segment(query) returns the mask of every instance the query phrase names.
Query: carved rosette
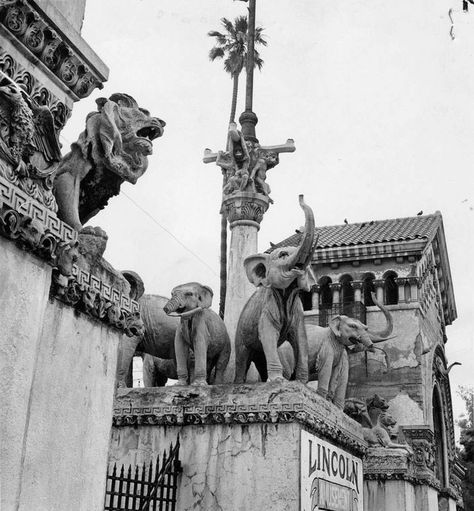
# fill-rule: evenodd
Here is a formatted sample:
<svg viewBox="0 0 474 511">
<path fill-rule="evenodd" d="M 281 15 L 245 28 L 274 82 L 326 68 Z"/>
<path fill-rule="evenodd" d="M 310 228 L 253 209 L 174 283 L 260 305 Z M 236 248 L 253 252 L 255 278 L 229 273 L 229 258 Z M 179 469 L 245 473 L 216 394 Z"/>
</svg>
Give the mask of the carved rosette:
<svg viewBox="0 0 474 511">
<path fill-rule="evenodd" d="M 222 204 L 222 208 L 228 219 L 231 228 L 238 225 L 244 225 L 256 227 L 258 231 L 263 217 L 269 206 L 270 199 L 266 195 L 250 192 L 237 192 L 229 196 L 224 197 Z"/>
<path fill-rule="evenodd" d="M 0 24 L 25 47 L 25 51 L 33 54 L 69 88 L 72 94 L 73 100 L 77 100 L 86 97 L 96 88 L 103 88 L 102 83 L 106 78 L 90 70 L 88 63 L 64 38 L 60 38 L 52 26 L 48 26 L 48 19 L 37 9 L 36 4 L 27 0 L 18 0 L 10 2 L 0 2 Z M 80 82 L 80 86 L 75 85 Z"/>
</svg>

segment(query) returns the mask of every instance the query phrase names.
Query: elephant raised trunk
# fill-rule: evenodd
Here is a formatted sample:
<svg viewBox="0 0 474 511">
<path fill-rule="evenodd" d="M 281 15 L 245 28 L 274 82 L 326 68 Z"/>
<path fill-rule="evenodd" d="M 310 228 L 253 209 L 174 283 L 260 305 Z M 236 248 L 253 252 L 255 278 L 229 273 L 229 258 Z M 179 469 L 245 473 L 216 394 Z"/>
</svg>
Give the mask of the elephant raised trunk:
<svg viewBox="0 0 474 511">
<path fill-rule="evenodd" d="M 393 321 L 392 316 L 388 310 L 377 300 L 375 294 L 371 292 L 372 299 L 374 303 L 383 313 L 385 317 L 386 321 L 386 327 L 382 330 L 378 331 L 374 331 L 370 330 L 367 331 L 373 343 L 381 342 L 391 335 L 393 328 Z"/>
<path fill-rule="evenodd" d="M 304 201 L 304 196 L 299 194 L 299 203 L 305 214 L 305 227 L 302 240 L 296 252 L 293 254 L 291 263 L 293 267 L 300 269 L 304 269 L 310 265 L 314 253 L 315 231 L 315 223 L 313 211 Z"/>
</svg>

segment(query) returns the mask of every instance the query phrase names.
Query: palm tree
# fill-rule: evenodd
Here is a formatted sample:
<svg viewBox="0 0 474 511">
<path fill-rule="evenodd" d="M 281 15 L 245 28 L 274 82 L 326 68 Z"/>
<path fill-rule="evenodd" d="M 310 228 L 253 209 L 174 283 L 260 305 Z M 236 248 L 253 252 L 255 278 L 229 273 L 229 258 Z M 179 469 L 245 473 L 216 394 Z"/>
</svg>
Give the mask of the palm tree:
<svg viewBox="0 0 474 511">
<path fill-rule="evenodd" d="M 210 60 L 213 61 L 220 58 L 224 59 L 224 70 L 230 74 L 233 81 L 233 87 L 230 118 L 229 122 L 234 122 L 237 102 L 239 76 L 246 64 L 247 57 L 248 29 L 248 22 L 246 16 L 240 16 L 235 19 L 233 23 L 225 17 L 221 19 L 221 23 L 226 32 L 210 31 L 208 35 L 216 38 L 216 45 L 210 50 L 209 55 Z M 222 318 L 224 317 L 227 272 L 227 219 L 223 210 L 221 216 L 220 273 L 220 296 L 219 313 Z M 262 34 L 263 27 L 256 27 L 255 32 L 255 44 L 268 45 Z M 262 68 L 263 62 L 258 51 L 254 49 L 254 67 Z M 225 174 L 223 178 L 225 183 Z"/>
<path fill-rule="evenodd" d="M 230 119 L 230 122 L 234 122 L 236 109 L 239 77 L 246 64 L 248 39 L 247 35 L 248 29 L 248 22 L 246 16 L 238 16 L 233 23 L 225 17 L 221 19 L 221 23 L 227 33 L 223 33 L 216 31 L 209 31 L 208 36 L 216 38 L 216 45 L 209 51 L 209 57 L 211 61 L 222 58 L 224 59 L 224 70 L 230 74 L 233 81 L 233 88 Z M 256 27 L 255 32 L 255 45 L 260 44 L 266 47 L 267 43 L 262 34 L 263 27 Z M 254 48 L 254 66 L 260 70 L 263 65 L 263 61 L 258 51 Z"/>
</svg>

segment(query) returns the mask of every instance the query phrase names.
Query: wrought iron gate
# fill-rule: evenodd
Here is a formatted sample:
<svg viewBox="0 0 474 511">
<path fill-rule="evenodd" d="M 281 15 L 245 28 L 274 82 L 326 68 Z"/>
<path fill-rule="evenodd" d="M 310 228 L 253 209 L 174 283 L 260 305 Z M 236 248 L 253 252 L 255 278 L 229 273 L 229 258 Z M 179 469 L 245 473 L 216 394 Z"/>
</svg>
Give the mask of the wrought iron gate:
<svg viewBox="0 0 474 511">
<path fill-rule="evenodd" d="M 179 458 L 179 436 L 174 447 L 170 444 L 169 455 L 165 449 L 160 466 L 159 456 L 154 467 L 151 461 L 148 467 L 144 463 L 141 467 L 129 465 L 128 470 L 122 465 L 118 475 L 116 464 L 109 470 L 108 468 L 104 511 L 175 511 L 176 507 L 177 479 L 178 475 L 182 470 Z"/>
</svg>

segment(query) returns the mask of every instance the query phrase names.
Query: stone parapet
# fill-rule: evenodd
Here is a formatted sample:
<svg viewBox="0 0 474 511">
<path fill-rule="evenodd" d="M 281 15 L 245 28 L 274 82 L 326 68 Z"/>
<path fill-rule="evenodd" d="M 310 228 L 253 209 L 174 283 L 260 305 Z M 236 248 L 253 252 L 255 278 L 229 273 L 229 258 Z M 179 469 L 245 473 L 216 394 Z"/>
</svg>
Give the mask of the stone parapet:
<svg viewBox="0 0 474 511">
<path fill-rule="evenodd" d="M 135 335 L 142 327 L 138 302 L 130 298 L 127 292 L 108 281 L 98 277 L 91 272 L 72 263 L 70 275 L 64 277 L 58 269 L 61 252 L 67 247 L 77 245 L 78 233 L 72 228 L 57 218 L 55 213 L 30 197 L 26 193 L 0 175 L 0 235 L 13 241 L 21 248 L 33 254 L 53 267 L 53 276 L 51 284 L 51 295 L 96 319 L 125 332 L 129 335 Z M 108 272 L 102 272 L 105 276 Z"/>
<path fill-rule="evenodd" d="M 230 385 L 219 385 L 203 387 L 183 386 L 152 388 L 118 389 L 114 406 L 114 426 L 118 428 L 127 426 L 148 425 L 176 426 L 211 425 L 240 425 L 298 423 L 310 432 L 334 442 L 343 448 L 360 456 L 366 451 L 366 444 L 363 439 L 361 426 L 350 418 L 339 409 L 302 383 L 285 381 L 252 384 Z"/>
</svg>

